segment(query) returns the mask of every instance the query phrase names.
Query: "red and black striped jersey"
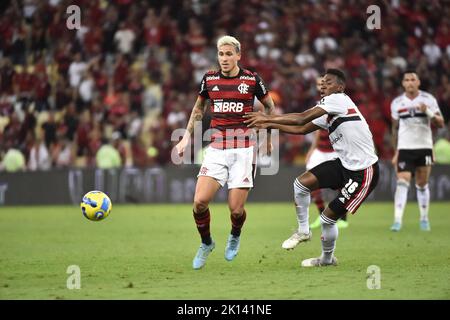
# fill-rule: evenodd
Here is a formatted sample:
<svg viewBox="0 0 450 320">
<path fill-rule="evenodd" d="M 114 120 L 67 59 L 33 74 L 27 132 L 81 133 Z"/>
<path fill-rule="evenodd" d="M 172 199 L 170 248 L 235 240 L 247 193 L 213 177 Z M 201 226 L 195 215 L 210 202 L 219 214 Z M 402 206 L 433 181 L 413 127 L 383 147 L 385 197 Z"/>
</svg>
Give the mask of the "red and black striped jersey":
<svg viewBox="0 0 450 320">
<path fill-rule="evenodd" d="M 248 147 L 254 145 L 256 140 L 252 133 L 255 132 L 243 123 L 244 120 L 243 115 L 247 112 L 253 112 L 254 101 L 255 97 L 262 100 L 268 93 L 263 81 L 257 74 L 245 69 L 240 69 L 238 75 L 233 77 L 226 77 L 220 71 L 210 71 L 205 74 L 202 80 L 199 93 L 200 97 L 211 100 L 210 111 L 211 109 L 211 122 L 210 126 L 214 131 L 211 137 L 211 146 L 217 148 L 229 148 Z"/>
<path fill-rule="evenodd" d="M 334 152 L 334 150 L 329 139 L 329 135 L 327 130 L 321 129 L 319 129 L 319 135 L 317 143 L 317 148 L 319 151 L 326 152 Z"/>
</svg>

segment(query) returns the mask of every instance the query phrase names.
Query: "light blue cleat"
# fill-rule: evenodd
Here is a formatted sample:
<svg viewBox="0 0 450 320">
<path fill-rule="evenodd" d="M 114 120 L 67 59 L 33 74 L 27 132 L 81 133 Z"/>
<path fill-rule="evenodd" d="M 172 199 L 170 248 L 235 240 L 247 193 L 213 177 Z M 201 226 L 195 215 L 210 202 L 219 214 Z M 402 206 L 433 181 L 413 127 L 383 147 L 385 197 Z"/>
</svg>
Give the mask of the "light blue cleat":
<svg viewBox="0 0 450 320">
<path fill-rule="evenodd" d="M 213 240 L 212 242 L 209 246 L 203 243 L 202 242 L 194 258 L 193 263 L 193 268 L 195 269 L 199 269 L 203 267 L 204 266 L 209 255 L 215 247 L 215 243 Z"/>
<path fill-rule="evenodd" d="M 425 220 L 421 220 L 420 223 L 420 229 L 423 231 L 431 231 L 431 230 L 430 226 L 429 221 Z"/>
<path fill-rule="evenodd" d="M 401 223 L 397 222 L 396 222 L 391 226 L 390 230 L 396 232 L 400 231 L 401 227 Z"/>
<path fill-rule="evenodd" d="M 225 249 L 225 259 L 228 261 L 232 261 L 238 253 L 240 244 L 240 237 L 236 237 L 230 234 L 228 238 L 227 245 Z"/>
</svg>

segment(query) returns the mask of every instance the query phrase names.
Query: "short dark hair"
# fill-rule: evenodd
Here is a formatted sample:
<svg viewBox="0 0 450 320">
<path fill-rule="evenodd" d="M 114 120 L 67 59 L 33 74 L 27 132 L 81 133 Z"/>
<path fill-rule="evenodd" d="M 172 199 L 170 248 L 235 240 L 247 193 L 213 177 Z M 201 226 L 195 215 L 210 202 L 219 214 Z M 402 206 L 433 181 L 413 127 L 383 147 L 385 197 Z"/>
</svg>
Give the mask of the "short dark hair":
<svg viewBox="0 0 450 320">
<path fill-rule="evenodd" d="M 337 77 L 338 81 L 342 83 L 343 84 L 345 84 L 346 78 L 344 72 L 338 69 L 335 69 L 331 68 L 326 70 L 325 74 L 329 74 L 334 75 Z"/>
<path fill-rule="evenodd" d="M 403 73 L 402 77 L 403 79 L 406 74 L 410 74 L 413 73 L 417 75 L 418 78 L 419 76 L 415 69 L 411 68 L 407 68 L 409 69 L 406 69 Z"/>
</svg>

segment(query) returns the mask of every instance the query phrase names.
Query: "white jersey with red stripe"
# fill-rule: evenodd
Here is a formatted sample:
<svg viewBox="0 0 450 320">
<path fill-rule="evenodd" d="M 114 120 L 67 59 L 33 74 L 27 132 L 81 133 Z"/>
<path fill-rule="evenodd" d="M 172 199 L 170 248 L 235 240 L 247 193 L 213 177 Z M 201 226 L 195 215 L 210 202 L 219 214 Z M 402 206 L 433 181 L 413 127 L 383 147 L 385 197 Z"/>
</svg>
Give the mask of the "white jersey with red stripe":
<svg viewBox="0 0 450 320">
<path fill-rule="evenodd" d="M 441 114 L 438 104 L 434 96 L 424 91 L 419 90 L 418 95 L 413 99 L 408 98 L 404 93 L 393 100 L 391 104 L 391 117 L 395 120 L 399 120 L 398 136 L 397 149 L 433 149 L 432 132 L 430 125 L 430 120 L 425 113 L 420 111 L 420 106 L 423 102 L 433 113 Z"/>
<path fill-rule="evenodd" d="M 349 170 L 356 171 L 365 169 L 377 162 L 378 158 L 376 154 L 372 135 L 368 125 L 365 119 L 353 101 L 344 93 L 335 93 L 322 98 L 316 106 L 325 110 L 327 114 L 313 120 L 314 124 L 328 130 L 330 141 L 344 167 Z"/>
</svg>

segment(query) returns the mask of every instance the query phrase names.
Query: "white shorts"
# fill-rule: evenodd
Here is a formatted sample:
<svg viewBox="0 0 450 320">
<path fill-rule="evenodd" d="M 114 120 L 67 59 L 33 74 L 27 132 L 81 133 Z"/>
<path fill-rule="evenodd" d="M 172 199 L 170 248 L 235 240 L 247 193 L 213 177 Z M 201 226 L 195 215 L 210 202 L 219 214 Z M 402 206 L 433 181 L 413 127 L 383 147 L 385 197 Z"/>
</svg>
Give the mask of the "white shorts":
<svg viewBox="0 0 450 320">
<path fill-rule="evenodd" d="M 208 146 L 205 152 L 203 162 L 197 177 L 204 176 L 212 177 L 223 187 L 227 182 L 228 186 L 228 189 L 239 188 L 252 188 L 256 170 L 256 161 L 254 155 L 254 147 L 225 149 L 219 149 Z"/>
<path fill-rule="evenodd" d="M 306 169 L 309 170 L 324 162 L 336 159 L 338 157 L 336 152 L 325 152 L 321 151 L 316 148 L 317 149 L 314 149 L 310 157 L 308 162 L 306 164 Z"/>
</svg>

